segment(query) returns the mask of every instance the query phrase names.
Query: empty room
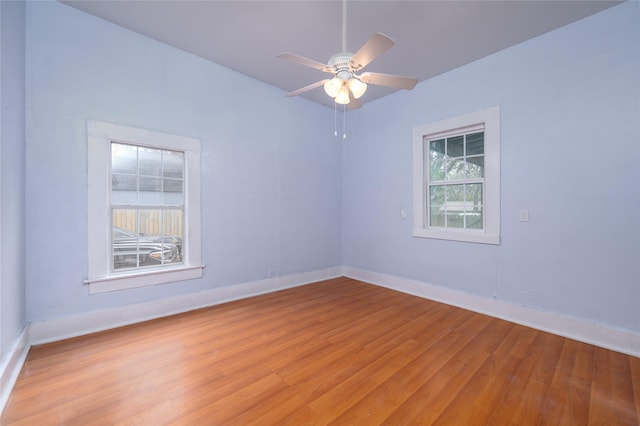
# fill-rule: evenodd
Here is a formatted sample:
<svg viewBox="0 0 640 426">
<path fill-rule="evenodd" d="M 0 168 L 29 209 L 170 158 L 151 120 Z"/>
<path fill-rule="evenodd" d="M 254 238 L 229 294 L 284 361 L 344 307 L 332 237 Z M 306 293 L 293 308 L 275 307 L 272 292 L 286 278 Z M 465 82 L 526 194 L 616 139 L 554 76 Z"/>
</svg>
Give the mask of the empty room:
<svg viewBox="0 0 640 426">
<path fill-rule="evenodd" d="M 114 1 L 0 0 L 0 425 L 640 425 L 640 168 L 635 163 L 640 157 L 640 3 L 636 1 L 481 1 L 322 0 L 318 1 Z"/>
</svg>

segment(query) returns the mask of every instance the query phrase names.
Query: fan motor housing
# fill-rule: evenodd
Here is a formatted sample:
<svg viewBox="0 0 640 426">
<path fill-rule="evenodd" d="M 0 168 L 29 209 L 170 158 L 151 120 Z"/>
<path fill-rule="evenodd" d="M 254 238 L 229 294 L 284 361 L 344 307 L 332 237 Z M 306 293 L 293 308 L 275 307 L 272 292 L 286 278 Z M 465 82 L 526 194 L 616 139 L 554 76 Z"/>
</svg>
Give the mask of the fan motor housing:
<svg viewBox="0 0 640 426">
<path fill-rule="evenodd" d="M 332 56 L 329 60 L 328 66 L 333 68 L 337 77 L 345 81 L 349 80 L 353 75 L 353 70 L 351 64 L 353 53 L 347 52 L 342 52 Z"/>
</svg>

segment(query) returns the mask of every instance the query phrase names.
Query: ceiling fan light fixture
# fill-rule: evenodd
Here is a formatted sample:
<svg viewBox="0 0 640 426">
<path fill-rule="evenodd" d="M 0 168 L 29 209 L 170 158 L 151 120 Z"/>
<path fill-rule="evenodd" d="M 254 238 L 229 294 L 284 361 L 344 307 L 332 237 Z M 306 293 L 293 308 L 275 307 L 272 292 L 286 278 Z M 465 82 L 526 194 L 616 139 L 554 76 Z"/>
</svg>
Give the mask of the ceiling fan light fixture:
<svg viewBox="0 0 640 426">
<path fill-rule="evenodd" d="M 342 80 L 336 77 L 334 77 L 334 78 L 324 83 L 324 87 L 325 91 L 330 97 L 334 98 L 338 95 L 339 91 L 343 84 Z"/>
<path fill-rule="evenodd" d="M 412 90 L 418 82 L 417 79 L 395 75 L 366 72 L 359 75 L 366 66 L 395 44 L 391 38 L 381 33 L 375 33 L 354 53 L 347 52 L 346 42 L 346 22 L 347 0 L 342 0 L 342 50 L 330 57 L 326 65 L 320 62 L 287 52 L 276 55 L 280 58 L 327 73 L 332 74 L 331 78 L 321 80 L 294 91 L 287 93 L 286 96 L 296 96 L 317 88 L 323 86 L 327 95 L 334 99 L 335 103 L 345 105 L 350 104 L 350 110 L 360 108 L 361 104 L 360 98 L 364 95 L 369 84 L 388 87 L 395 89 L 401 89 Z"/>
<path fill-rule="evenodd" d="M 349 89 L 347 85 L 343 84 L 340 88 L 336 97 L 335 96 L 335 101 L 336 103 L 346 105 L 344 104 L 349 104 L 350 100 L 349 95 Z"/>
<path fill-rule="evenodd" d="M 363 82 L 356 78 L 351 78 L 348 84 L 351 91 L 355 99 L 359 99 L 365 93 L 367 88 L 367 84 Z"/>
</svg>

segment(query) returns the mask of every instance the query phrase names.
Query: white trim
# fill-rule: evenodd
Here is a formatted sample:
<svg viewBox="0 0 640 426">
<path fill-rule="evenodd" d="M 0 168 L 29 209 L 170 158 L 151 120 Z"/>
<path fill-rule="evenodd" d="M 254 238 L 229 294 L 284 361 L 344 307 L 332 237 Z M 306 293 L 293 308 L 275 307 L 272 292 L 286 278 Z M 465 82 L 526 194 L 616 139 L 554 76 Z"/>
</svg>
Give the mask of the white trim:
<svg viewBox="0 0 640 426">
<path fill-rule="evenodd" d="M 472 230 L 446 229 L 431 228 L 427 230 L 423 228 L 414 228 L 413 232 L 413 236 L 418 237 L 456 241 L 491 244 L 498 245 L 500 244 L 500 235 L 489 235 L 481 231 Z"/>
<path fill-rule="evenodd" d="M 21 370 L 26 360 L 30 348 L 29 335 L 29 326 L 26 326 L 22 331 L 15 341 L 5 360 L 0 367 L 0 416 L 6 405 Z"/>
<path fill-rule="evenodd" d="M 480 313 L 590 344 L 631 355 L 640 358 L 640 333 L 636 333 L 547 311 L 538 310 L 476 295 L 404 278 L 344 266 L 344 276 L 432 300 Z"/>
<path fill-rule="evenodd" d="M 88 279 L 84 281 L 90 285 L 90 294 L 100 293 L 193 279 L 202 277 L 201 231 L 200 140 L 196 138 L 171 134 L 92 120 L 87 120 L 88 165 Z M 110 191 L 110 150 L 112 141 L 124 142 L 144 146 L 183 151 L 185 156 L 185 256 L 182 270 L 167 268 L 166 273 L 141 276 L 136 272 L 132 274 L 114 273 L 110 272 L 110 263 L 111 255 L 109 251 L 110 231 L 109 223 Z"/>
<path fill-rule="evenodd" d="M 419 126 L 413 128 L 412 156 L 413 162 L 413 236 L 418 237 L 491 244 L 500 244 L 500 107 L 496 106 L 487 109 Z M 476 130 L 480 127 L 484 128 L 485 142 L 485 149 L 484 203 L 483 207 L 484 215 L 484 229 L 479 231 L 451 229 L 430 227 L 426 225 L 427 211 L 425 196 L 425 166 L 424 143 L 424 138 L 446 134 L 452 134 Z"/>
<path fill-rule="evenodd" d="M 142 272 L 136 271 L 135 273 L 122 276 L 112 275 L 102 278 L 88 279 L 83 282 L 89 285 L 89 294 L 96 294 L 155 285 L 170 282 L 175 282 L 198 278 L 202 277 L 203 264 L 198 266 L 179 267 L 168 269 L 146 271 Z"/>
<path fill-rule="evenodd" d="M 105 310 L 89 312 L 77 315 L 30 324 L 30 344 L 42 344 L 78 336 L 184 312 L 285 289 L 342 276 L 342 267 L 333 267 L 324 269 L 278 277 L 218 288 L 202 292 L 192 293 L 170 298 Z"/>
</svg>

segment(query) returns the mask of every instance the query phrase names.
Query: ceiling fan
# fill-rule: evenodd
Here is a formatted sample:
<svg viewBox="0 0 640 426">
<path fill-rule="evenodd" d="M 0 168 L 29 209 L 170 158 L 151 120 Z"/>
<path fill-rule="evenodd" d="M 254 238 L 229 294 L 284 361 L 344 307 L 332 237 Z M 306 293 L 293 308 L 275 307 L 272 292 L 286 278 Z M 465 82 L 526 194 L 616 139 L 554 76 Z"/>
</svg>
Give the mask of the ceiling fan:
<svg viewBox="0 0 640 426">
<path fill-rule="evenodd" d="M 348 105 L 348 109 L 356 109 L 361 107 L 360 99 L 367 89 L 367 84 L 371 84 L 400 89 L 412 90 L 419 80 L 413 78 L 386 74 L 367 72 L 357 74 L 366 66 L 395 44 L 394 40 L 381 33 L 375 33 L 367 41 L 355 54 L 346 51 L 346 0 L 343 0 L 342 45 L 342 51 L 332 56 L 326 65 L 316 61 L 289 52 L 281 53 L 276 57 L 332 74 L 333 78 L 322 80 L 288 93 L 286 96 L 296 96 L 324 85 L 325 92 L 339 104 Z"/>
</svg>

